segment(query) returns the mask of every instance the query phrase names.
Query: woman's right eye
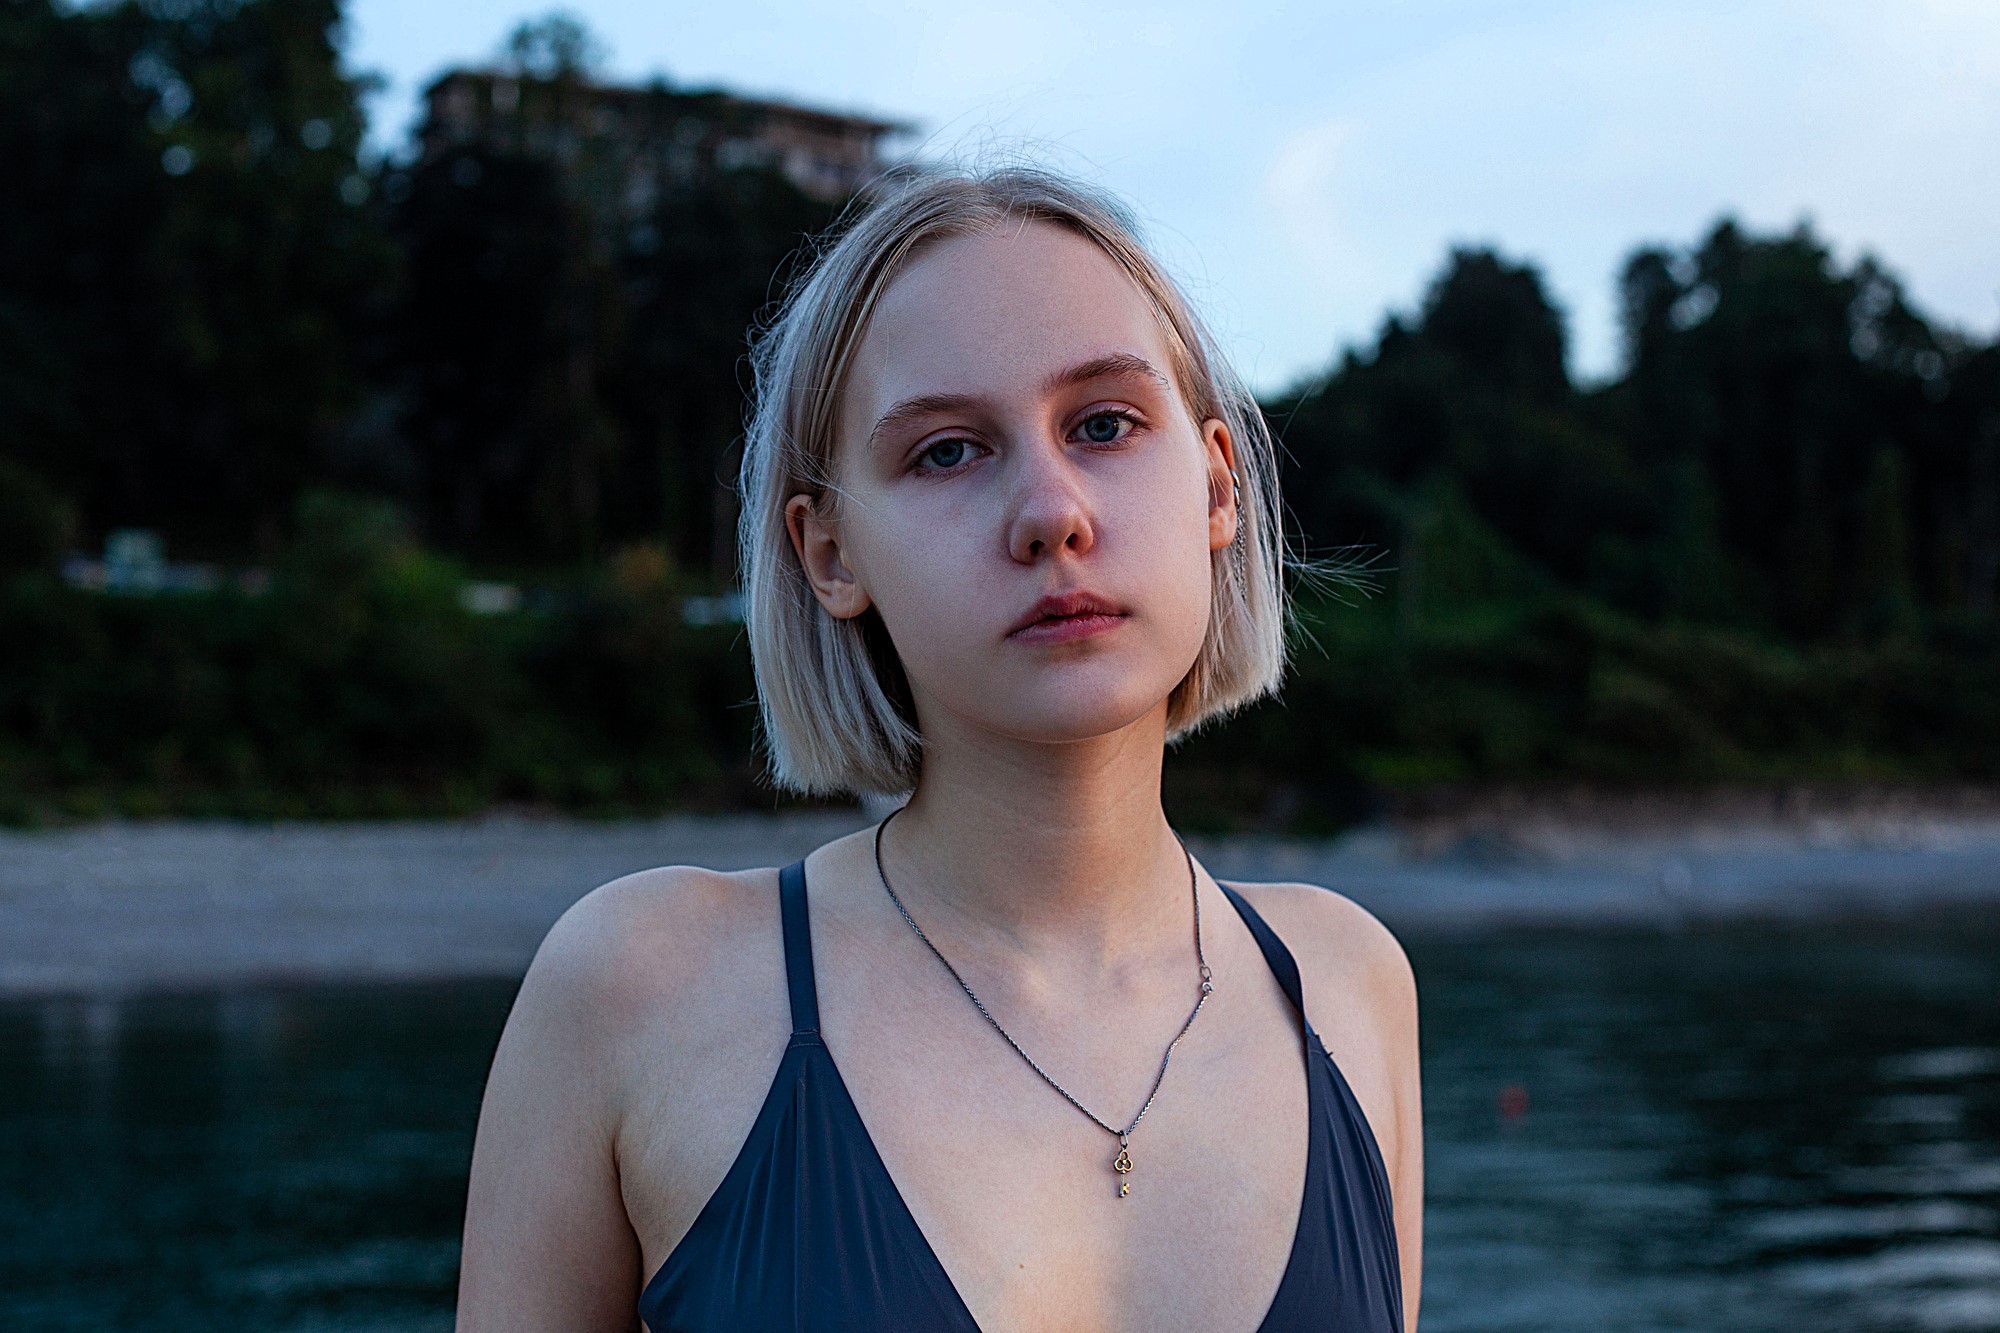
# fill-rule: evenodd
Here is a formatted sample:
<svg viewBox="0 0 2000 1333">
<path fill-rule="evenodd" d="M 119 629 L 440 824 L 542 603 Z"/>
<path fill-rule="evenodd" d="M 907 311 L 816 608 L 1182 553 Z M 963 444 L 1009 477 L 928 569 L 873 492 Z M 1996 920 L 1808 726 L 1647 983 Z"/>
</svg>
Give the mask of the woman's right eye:
<svg viewBox="0 0 2000 1333">
<path fill-rule="evenodd" d="M 921 451 L 917 457 L 918 464 L 935 455 L 944 455 L 935 459 L 938 464 L 937 469 L 918 469 L 940 472 L 952 471 L 964 459 L 968 448 L 968 441 L 953 438 L 936 441 Z"/>
</svg>

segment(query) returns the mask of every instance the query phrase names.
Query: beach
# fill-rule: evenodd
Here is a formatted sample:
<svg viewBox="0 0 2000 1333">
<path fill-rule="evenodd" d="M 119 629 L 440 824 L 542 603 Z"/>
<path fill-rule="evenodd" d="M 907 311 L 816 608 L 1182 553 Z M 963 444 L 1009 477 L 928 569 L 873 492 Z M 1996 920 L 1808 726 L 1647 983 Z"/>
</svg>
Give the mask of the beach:
<svg viewBox="0 0 2000 1333">
<path fill-rule="evenodd" d="M 726 869 L 783 864 L 880 816 L 871 808 L 772 815 L 680 816 L 608 823 L 511 813 L 447 822 L 365 823 L 114 822 L 54 830 L 0 832 L 0 996 L 95 994 L 285 982 L 440 980 L 521 975 L 551 923 L 590 888 L 632 871 L 679 863 Z M 1333 839 L 1189 835 L 1189 846 L 1212 874 L 1227 881 L 1309 881 L 1348 894 L 1396 929 L 1431 931 L 1528 924 L 1685 926 L 1703 921 L 1756 917 L 1882 916 L 2000 902 L 2000 811 L 1983 802 L 1708 802 L 1703 806 L 1494 800 L 1381 821 Z"/>
</svg>

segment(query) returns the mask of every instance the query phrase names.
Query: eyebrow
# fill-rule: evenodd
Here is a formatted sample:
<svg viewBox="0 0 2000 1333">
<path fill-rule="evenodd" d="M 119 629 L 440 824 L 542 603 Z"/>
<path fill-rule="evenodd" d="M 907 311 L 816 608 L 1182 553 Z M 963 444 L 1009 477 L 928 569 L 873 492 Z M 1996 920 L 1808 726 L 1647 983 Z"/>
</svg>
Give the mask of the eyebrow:
<svg viewBox="0 0 2000 1333">
<path fill-rule="evenodd" d="M 1044 379 L 1040 387 L 1045 396 L 1066 388 L 1110 377 L 1135 377 L 1152 381 L 1162 388 L 1172 388 L 1171 380 L 1145 358 L 1129 353 L 1113 353 L 1086 360 L 1052 373 Z M 943 393 L 919 395 L 899 401 L 885 412 L 871 428 L 867 441 L 871 448 L 885 431 L 912 419 L 963 410 L 977 405 L 981 401 L 976 395 Z"/>
</svg>

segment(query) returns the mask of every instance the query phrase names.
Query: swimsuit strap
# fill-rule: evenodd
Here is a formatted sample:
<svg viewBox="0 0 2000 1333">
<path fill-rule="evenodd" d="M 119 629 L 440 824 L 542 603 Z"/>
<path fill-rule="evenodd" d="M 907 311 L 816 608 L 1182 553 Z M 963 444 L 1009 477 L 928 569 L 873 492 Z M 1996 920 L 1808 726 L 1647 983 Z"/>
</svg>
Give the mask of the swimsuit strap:
<svg viewBox="0 0 2000 1333">
<path fill-rule="evenodd" d="M 794 1035 L 818 1035 L 819 1013 L 811 948 L 804 862 L 803 857 L 780 870 L 780 903 L 786 971 Z M 1240 893 L 1217 880 L 1218 886 L 1242 917 L 1286 995 L 1304 1019 L 1302 989 L 1296 961 L 1286 945 Z"/>
<path fill-rule="evenodd" d="M 1299 972 L 1293 955 L 1274 931 L 1237 891 L 1217 881 L 1218 885 L 1243 918 L 1285 993 L 1304 1020 L 1305 1016 Z"/>
<path fill-rule="evenodd" d="M 812 958 L 804 862 L 802 858 L 780 870 L 780 901 L 784 952 L 794 1038 L 803 1035 L 818 1036 L 819 1015 Z"/>
</svg>

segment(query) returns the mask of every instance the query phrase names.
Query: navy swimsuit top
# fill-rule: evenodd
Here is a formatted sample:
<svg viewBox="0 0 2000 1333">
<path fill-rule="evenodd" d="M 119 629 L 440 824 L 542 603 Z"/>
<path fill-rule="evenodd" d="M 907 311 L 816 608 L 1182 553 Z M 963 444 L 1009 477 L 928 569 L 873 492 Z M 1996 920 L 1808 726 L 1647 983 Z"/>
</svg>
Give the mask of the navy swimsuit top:
<svg viewBox="0 0 2000 1333">
<path fill-rule="evenodd" d="M 898 1193 L 821 1037 L 809 936 L 804 861 L 780 871 L 781 914 L 793 1033 L 755 1123 L 726 1176 L 641 1293 L 637 1311 L 652 1333 L 861 1333 L 866 1329 L 910 1333 L 977 1333 L 977 1326 Z M 1223 886 L 1301 1018 L 1306 1062 L 1310 1135 L 1302 1204 L 1287 1268 L 1257 1333 L 1403 1333 L 1400 1272 L 1387 1173 L 1363 1112 L 1304 1013 L 1297 965 L 1285 945 L 1234 889 Z"/>
</svg>

